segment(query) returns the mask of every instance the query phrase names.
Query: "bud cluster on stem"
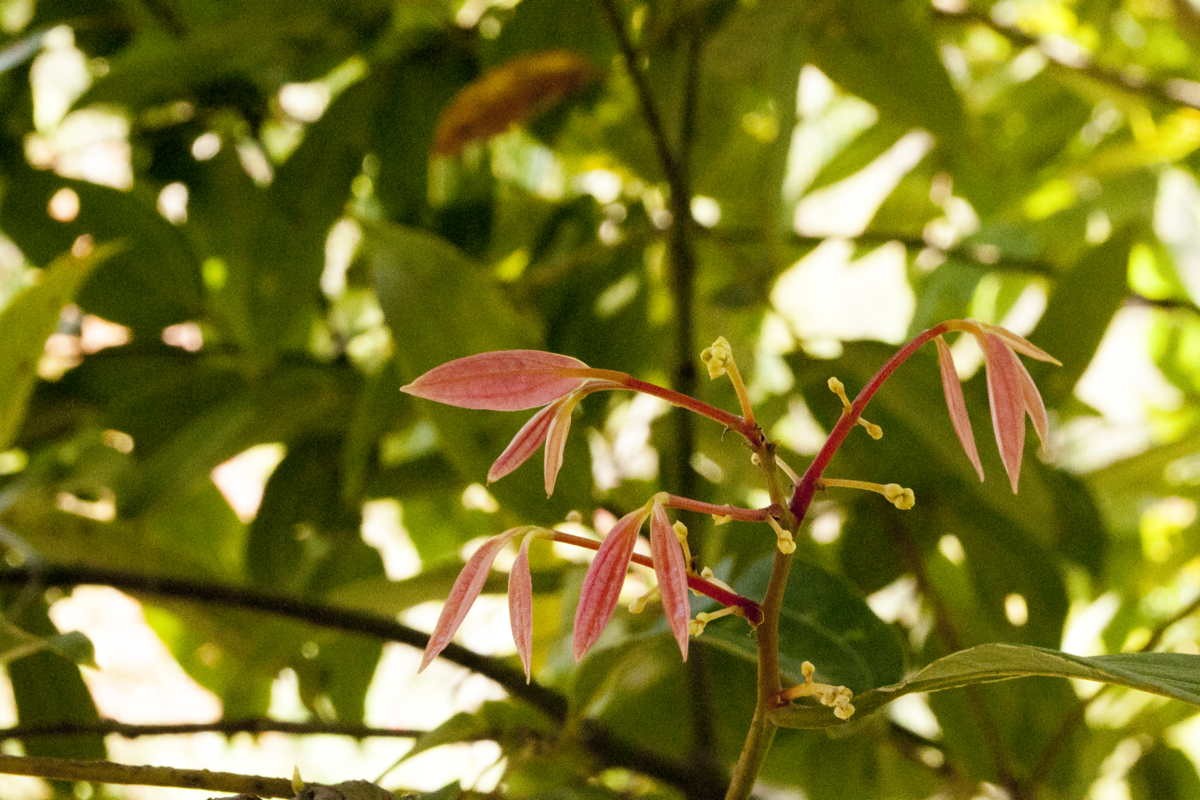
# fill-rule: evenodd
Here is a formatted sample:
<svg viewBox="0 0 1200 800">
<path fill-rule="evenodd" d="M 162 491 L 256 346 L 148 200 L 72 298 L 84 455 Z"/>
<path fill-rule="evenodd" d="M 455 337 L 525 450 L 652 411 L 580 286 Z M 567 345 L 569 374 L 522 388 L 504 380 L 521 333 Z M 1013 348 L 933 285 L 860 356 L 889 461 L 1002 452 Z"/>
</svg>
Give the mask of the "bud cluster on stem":
<svg viewBox="0 0 1200 800">
<path fill-rule="evenodd" d="M 467 562 L 454 586 L 428 644 L 422 666 L 428 664 L 449 642 L 482 588 L 496 555 L 511 542 L 521 541 L 509 578 L 509 603 L 514 642 L 528 678 L 532 665 L 529 547 L 533 540 L 544 539 L 596 551 L 583 582 L 574 623 L 574 655 L 579 660 L 596 644 L 614 613 L 631 564 L 652 568 L 658 589 L 635 605 L 656 594 L 683 658 L 687 658 L 689 637 L 700 635 L 708 624 L 725 616 L 741 616 L 753 627 L 757 641 L 757 697 L 754 715 L 729 784 L 727 799 L 748 798 L 775 732 L 769 714 L 777 705 L 799 699 L 817 700 L 842 721 L 855 713 L 851 689 L 815 681 L 816 667 L 806 661 L 802 683 L 785 691 L 780 663 L 779 623 L 796 536 L 817 492 L 829 488 L 859 489 L 879 493 L 898 509 L 907 511 L 916 501 L 912 490 L 893 483 L 823 477 L 826 469 L 854 427 L 861 427 L 876 441 L 884 435 L 881 427 L 862 418 L 867 405 L 899 366 L 930 341 L 936 342 L 943 390 L 954 432 L 981 480 L 983 472 L 950 351 L 943 338 L 946 333 L 971 334 L 983 351 L 994 431 L 1000 456 L 1014 493 L 1018 485 L 1024 439 L 1024 418 L 1029 416 L 1040 439 L 1046 439 L 1047 417 L 1041 397 L 1016 354 L 1054 363 L 1054 359 L 1023 338 L 996 326 L 968 320 L 949 320 L 926 330 L 899 349 L 850 401 L 842 382 L 832 377 L 827 385 L 842 402 L 842 413 L 802 476 L 787 467 L 755 418 L 748 391 L 727 340 L 720 338 L 701 355 L 711 378 L 729 378 L 742 414 L 728 412 L 695 398 L 618 371 L 593 368 L 570 356 L 529 350 L 496 351 L 441 364 L 402 388 L 408 394 L 460 407 L 499 410 L 537 409 L 493 464 L 488 481 L 503 479 L 543 447 L 545 489 L 553 492 L 574 410 L 587 395 L 603 391 L 630 390 L 654 396 L 707 418 L 741 435 L 750 447 L 772 503 L 764 508 L 743 508 L 661 492 L 618 519 L 601 541 L 535 525 L 512 528 L 488 540 Z M 683 524 L 670 521 L 668 509 L 710 514 L 718 525 L 732 520 L 766 525 L 776 540 L 772 569 L 762 600 L 744 597 L 703 569 L 694 569 Z M 689 590 L 719 603 L 721 610 L 690 615 Z M 641 530 L 649 522 L 651 556 L 634 552 Z"/>
</svg>

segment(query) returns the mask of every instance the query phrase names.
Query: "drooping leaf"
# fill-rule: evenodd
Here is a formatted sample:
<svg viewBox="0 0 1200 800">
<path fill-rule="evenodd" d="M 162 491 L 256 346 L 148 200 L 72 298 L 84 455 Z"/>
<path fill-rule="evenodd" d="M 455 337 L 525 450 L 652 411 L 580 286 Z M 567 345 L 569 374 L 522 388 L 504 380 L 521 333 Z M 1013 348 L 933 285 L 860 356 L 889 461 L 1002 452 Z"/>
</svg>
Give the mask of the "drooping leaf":
<svg viewBox="0 0 1200 800">
<path fill-rule="evenodd" d="M 427 667 L 450 642 L 474 602 L 478 597 L 486 581 L 492 564 L 501 549 L 513 538 L 523 532 L 525 528 L 513 528 L 490 539 L 476 551 L 464 566 L 448 596 L 424 652 L 420 669 Z"/>
<path fill-rule="evenodd" d="M 932 662 L 904 681 L 858 693 L 853 701 L 860 714 L 871 712 L 906 694 L 943 691 L 977 684 L 1040 676 L 1082 679 L 1118 685 L 1200 705 L 1200 656 L 1180 653 L 1136 653 L 1082 657 L 1045 648 L 1005 644 L 987 644 L 960 651 Z M 837 722 L 826 708 L 792 706 L 774 711 L 771 718 L 782 727 L 826 727 Z"/>
<path fill-rule="evenodd" d="M 95 704 L 83 679 L 78 665 L 52 649 L 43 649 L 13 661 L 6 666 L 15 698 L 18 718 L 22 724 L 95 723 L 99 718 Z M 104 758 L 106 750 L 103 737 L 96 735 L 67 738 L 37 738 L 26 743 L 26 755 L 78 758 Z M 50 638 L 60 635 L 47 613 L 46 606 L 39 601 L 27 607 L 16 621 L 31 634 Z"/>
<path fill-rule="evenodd" d="M 463 88 L 442 112 L 434 136 L 434 151 L 445 156 L 460 153 L 467 144 L 502 132 L 512 125 L 526 120 L 580 89 L 594 78 L 594 69 L 585 59 L 568 50 L 554 50 L 517 57 L 486 72 L 474 82 Z"/>
<path fill-rule="evenodd" d="M 665 616 L 679 646 L 682 657 L 686 660 L 688 652 L 690 611 L 686 567 L 681 546 L 662 504 L 654 503 L 651 520 L 651 549 L 658 586 Z"/>
<path fill-rule="evenodd" d="M 27 403 L 37 376 L 37 367 L 47 338 L 54 330 L 64 305 L 70 301 L 81 284 L 94 269 L 118 251 L 113 247 L 100 247 L 84 258 L 67 255 L 58 259 L 44 270 L 39 283 L 21 292 L 0 311 L 0 329 L 5 332 L 0 341 L 0 449 L 6 448 L 12 441 L 25 415 Z"/>
<path fill-rule="evenodd" d="M 942 338 L 938 337 L 935 341 L 938 357 L 944 395 L 954 430 L 965 452 L 981 481 L 985 478 L 976 445 L 969 416 L 965 406 L 965 402 L 950 350 Z"/>
<path fill-rule="evenodd" d="M 649 515 L 649 509 L 639 508 L 623 516 L 609 531 L 593 559 L 585 576 L 575 616 L 573 639 L 573 652 L 576 660 L 580 660 L 597 641 L 613 614 L 623 586 L 640 529 Z"/>
</svg>

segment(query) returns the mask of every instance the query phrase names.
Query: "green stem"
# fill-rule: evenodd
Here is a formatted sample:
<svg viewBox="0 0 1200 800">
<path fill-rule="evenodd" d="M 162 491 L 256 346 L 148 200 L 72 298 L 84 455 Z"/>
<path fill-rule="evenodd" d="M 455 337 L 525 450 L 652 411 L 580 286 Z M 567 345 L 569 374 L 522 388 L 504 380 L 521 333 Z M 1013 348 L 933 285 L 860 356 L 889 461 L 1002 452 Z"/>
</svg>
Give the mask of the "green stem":
<svg viewBox="0 0 1200 800">
<path fill-rule="evenodd" d="M 775 697 L 783 690 L 779 656 L 779 622 L 791 565 L 791 556 L 776 549 L 774 556 L 772 571 L 762 603 L 763 620 L 757 629 L 757 683 L 756 704 L 751 723 L 734 769 L 726 795 L 726 800 L 744 800 L 749 797 L 775 735 L 775 727 L 768 717 L 775 704 Z M 785 509 L 786 497 L 779 478 L 773 445 L 766 443 L 755 450 L 773 504 Z M 779 523 L 794 534 L 801 520 L 785 510 Z"/>
</svg>

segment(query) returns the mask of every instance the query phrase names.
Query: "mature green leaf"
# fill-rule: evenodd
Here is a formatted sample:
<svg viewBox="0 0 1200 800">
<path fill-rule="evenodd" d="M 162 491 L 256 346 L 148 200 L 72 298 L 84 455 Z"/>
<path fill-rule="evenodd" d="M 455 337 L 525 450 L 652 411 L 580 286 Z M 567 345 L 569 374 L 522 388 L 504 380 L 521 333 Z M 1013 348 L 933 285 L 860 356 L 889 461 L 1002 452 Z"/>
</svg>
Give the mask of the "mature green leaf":
<svg viewBox="0 0 1200 800">
<path fill-rule="evenodd" d="M 39 636 L 28 632 L 4 620 L 0 620 L 0 664 L 7 664 L 24 657 L 43 651 L 50 651 L 79 665 L 95 667 L 94 647 L 86 635 L 78 631 L 71 631 L 50 636 Z"/>
<path fill-rule="evenodd" d="M 1180 653 L 1133 653 L 1084 657 L 1028 645 L 986 644 L 960 651 L 932 662 L 904 681 L 856 694 L 853 701 L 859 713 L 869 713 L 907 694 L 944 691 L 978 684 L 1039 676 L 1083 679 L 1132 688 L 1200 705 L 1200 656 Z M 773 711 L 772 718 L 779 726 L 803 728 L 832 726 L 839 723 L 827 709 L 808 706 L 793 706 Z"/>
<path fill-rule="evenodd" d="M 86 257 L 62 256 L 45 269 L 38 284 L 25 290 L 13 299 L 0 312 L 0 327 L 5 333 L 0 342 L 0 449 L 7 448 L 14 438 L 26 412 L 26 406 L 37 376 L 37 366 L 47 338 L 55 329 L 64 305 L 71 300 L 79 286 L 96 267 L 118 250 L 112 246 L 98 248 Z"/>
<path fill-rule="evenodd" d="M 341 503 L 336 440 L 312 437 L 291 443 L 287 454 L 268 480 L 258 512 L 249 527 L 246 543 L 246 572 L 255 582 L 283 590 L 297 588 L 311 566 L 311 555 L 315 547 L 331 545 L 330 539 L 357 535 L 357 516 Z"/>
</svg>

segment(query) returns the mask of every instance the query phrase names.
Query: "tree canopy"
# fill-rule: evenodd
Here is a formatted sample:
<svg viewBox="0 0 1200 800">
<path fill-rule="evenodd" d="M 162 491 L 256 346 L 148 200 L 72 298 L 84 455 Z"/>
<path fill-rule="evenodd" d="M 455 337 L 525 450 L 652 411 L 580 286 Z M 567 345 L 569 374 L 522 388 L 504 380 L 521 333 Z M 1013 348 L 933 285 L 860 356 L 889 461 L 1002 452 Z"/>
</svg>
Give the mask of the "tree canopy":
<svg viewBox="0 0 1200 800">
<path fill-rule="evenodd" d="M 461 567 L 483 539 L 526 524 L 591 538 L 662 491 L 698 500 L 678 511 L 694 561 L 737 597 L 762 598 L 778 546 L 767 527 L 703 512 L 709 503 L 758 510 L 774 500 L 738 431 L 629 392 L 596 393 L 564 412 L 571 431 L 552 496 L 532 465 L 488 484 L 488 472 L 526 417 L 444 406 L 399 391 L 439 364 L 488 350 L 549 350 L 735 411 L 740 399 L 727 380 L 708 380 L 699 354 L 720 336 L 731 345 L 763 432 L 800 473 L 844 413 L 827 380 L 838 376 L 852 398 L 904 342 L 948 318 L 1010 327 L 1063 363 L 1027 363 L 1050 414 L 1046 446 L 1026 442 L 1019 495 L 1012 493 L 985 417 L 990 398 L 979 347 L 951 340 L 987 481 L 980 482 L 955 437 L 931 347 L 899 368 L 864 412 L 884 438 L 852 431 L 827 474 L 912 488 L 915 508 L 825 485 L 799 531 L 779 627 L 781 673 L 802 683 L 807 660 L 824 682 L 847 687 L 859 711 L 847 722 L 804 702 L 781 709 L 760 784 L 810 798 L 1097 797 L 1119 785 L 1135 800 L 1197 797 L 1200 597 L 1200 8 L 1190 0 L 904 1 L 380 0 L 4 0 L 0 9 L 0 570 L 6 671 L 25 755 L 105 759 L 116 734 L 146 733 L 93 699 L 96 656 L 87 632 L 60 626 L 54 608 L 79 585 L 114 586 L 142 602 L 148 624 L 189 678 L 218 698 L 223 718 L 203 730 L 268 730 L 273 690 L 289 675 L 307 717 L 292 730 L 385 736 L 367 698 L 389 641 L 406 652 L 405 682 Z M 744 619 L 712 619 L 683 662 L 648 571 L 635 566 L 623 600 L 646 594 L 651 614 L 623 609 L 577 665 L 571 629 L 588 562 L 539 543 L 530 548 L 532 682 L 511 647 L 470 632 L 441 655 L 460 670 L 489 677 L 503 698 L 452 706 L 415 732 L 411 754 L 487 739 L 503 759 L 477 787 L 429 767 L 414 787 L 436 797 L 721 797 L 755 707 L 755 635 Z M 59 795 L 101 774 L 38 772 Z M 288 785 L 202 785 L 203 789 L 291 796 Z M 506 555 L 481 592 L 504 594 Z M 712 594 L 690 598 L 692 615 L 718 609 Z"/>
</svg>

